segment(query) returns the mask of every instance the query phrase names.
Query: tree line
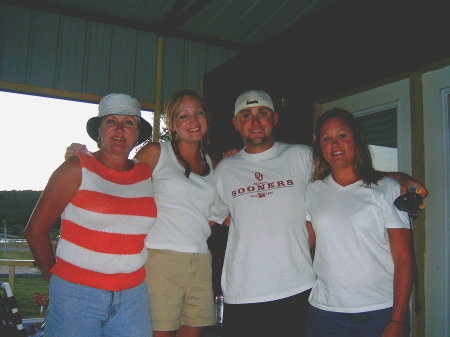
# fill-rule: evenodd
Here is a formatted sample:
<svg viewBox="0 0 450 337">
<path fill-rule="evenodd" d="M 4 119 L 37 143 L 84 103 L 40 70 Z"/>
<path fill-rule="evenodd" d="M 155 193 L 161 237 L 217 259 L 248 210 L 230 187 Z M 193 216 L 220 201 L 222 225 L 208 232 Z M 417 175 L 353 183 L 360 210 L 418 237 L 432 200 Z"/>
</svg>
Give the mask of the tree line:
<svg viewBox="0 0 450 337">
<path fill-rule="evenodd" d="M 4 219 L 8 235 L 11 235 L 23 237 L 23 231 L 42 192 L 43 191 L 36 191 L 28 190 L 18 191 L 14 190 L 12 191 L 0 191 L 0 237 L 4 236 L 3 225 L 4 227 L 3 221 Z M 54 228 L 60 228 L 60 221 L 59 219 Z"/>
</svg>

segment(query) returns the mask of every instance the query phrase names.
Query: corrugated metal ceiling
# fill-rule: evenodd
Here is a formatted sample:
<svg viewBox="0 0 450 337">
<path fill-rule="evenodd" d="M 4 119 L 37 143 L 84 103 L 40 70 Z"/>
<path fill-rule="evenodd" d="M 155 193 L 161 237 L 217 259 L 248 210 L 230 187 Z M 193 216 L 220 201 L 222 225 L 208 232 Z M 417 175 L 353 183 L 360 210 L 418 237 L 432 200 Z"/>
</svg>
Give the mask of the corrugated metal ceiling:
<svg viewBox="0 0 450 337">
<path fill-rule="evenodd" d="M 15 5 L 114 24 L 121 25 L 152 32 L 165 36 L 172 36 L 231 49 L 243 51 L 260 43 L 300 21 L 304 18 L 339 0 L 93 0 L 0 0 Z"/>
</svg>

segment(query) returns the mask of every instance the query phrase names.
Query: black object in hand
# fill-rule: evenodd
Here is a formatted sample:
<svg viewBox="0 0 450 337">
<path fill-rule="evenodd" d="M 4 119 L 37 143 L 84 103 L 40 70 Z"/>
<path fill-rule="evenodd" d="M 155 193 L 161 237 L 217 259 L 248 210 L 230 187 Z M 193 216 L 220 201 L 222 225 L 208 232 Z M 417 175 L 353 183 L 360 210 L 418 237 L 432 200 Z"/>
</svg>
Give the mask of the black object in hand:
<svg viewBox="0 0 450 337">
<path fill-rule="evenodd" d="M 418 216 L 418 213 L 421 208 L 421 205 L 423 205 L 423 199 L 421 195 L 416 192 L 418 188 L 414 186 L 410 186 L 405 194 L 400 195 L 399 197 L 395 199 L 394 204 L 399 210 L 404 211 L 408 213 L 412 220 L 416 220 Z"/>
</svg>

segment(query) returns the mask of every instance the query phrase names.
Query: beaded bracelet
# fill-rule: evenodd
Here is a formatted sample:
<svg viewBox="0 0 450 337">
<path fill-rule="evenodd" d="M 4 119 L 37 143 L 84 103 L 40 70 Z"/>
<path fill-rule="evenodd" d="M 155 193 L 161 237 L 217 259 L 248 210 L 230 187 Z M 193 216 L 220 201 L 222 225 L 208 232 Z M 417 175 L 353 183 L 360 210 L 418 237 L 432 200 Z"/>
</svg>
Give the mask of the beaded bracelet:
<svg viewBox="0 0 450 337">
<path fill-rule="evenodd" d="M 392 320 L 390 321 L 404 326 L 406 324 L 395 320 Z"/>
</svg>

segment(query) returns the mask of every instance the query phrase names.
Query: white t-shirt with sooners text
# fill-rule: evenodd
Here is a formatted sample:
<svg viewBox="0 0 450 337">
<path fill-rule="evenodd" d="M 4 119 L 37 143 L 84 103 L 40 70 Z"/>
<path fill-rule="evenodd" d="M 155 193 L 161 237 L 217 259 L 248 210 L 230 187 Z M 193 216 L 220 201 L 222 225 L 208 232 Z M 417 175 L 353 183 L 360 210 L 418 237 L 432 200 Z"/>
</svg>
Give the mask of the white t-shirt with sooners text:
<svg viewBox="0 0 450 337">
<path fill-rule="evenodd" d="M 221 223 L 229 211 L 231 215 L 231 219 L 222 277 L 222 287 L 225 302 L 231 304 L 257 303 L 282 299 L 302 292 L 311 288 L 315 281 L 308 241 L 308 236 L 305 224 L 305 194 L 311 171 L 311 148 L 304 145 L 295 145 L 276 142 L 269 150 L 256 154 L 250 154 L 242 150 L 238 153 L 221 161 L 216 168 L 214 173 L 220 198 L 211 211 L 211 220 Z"/>
</svg>

